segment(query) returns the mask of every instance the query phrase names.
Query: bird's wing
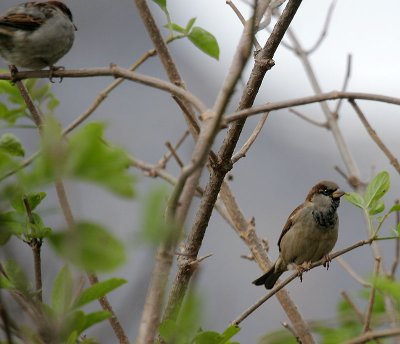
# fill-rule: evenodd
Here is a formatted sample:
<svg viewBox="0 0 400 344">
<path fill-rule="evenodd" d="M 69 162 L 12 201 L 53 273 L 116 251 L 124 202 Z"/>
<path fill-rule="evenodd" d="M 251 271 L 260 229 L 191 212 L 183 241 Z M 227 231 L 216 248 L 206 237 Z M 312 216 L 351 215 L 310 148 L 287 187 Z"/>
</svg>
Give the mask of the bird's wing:
<svg viewBox="0 0 400 344">
<path fill-rule="evenodd" d="M 278 243 L 279 251 L 281 250 L 280 245 L 281 241 L 284 236 L 291 228 L 297 217 L 299 216 L 300 210 L 304 205 L 305 204 L 301 204 L 293 210 L 291 214 L 289 216 L 284 226 L 281 234 L 279 238 Z"/>
<path fill-rule="evenodd" d="M 33 31 L 42 25 L 46 20 L 46 16 L 39 11 L 35 11 L 34 15 L 30 9 L 30 8 L 43 6 L 43 3 L 29 2 L 22 5 L 26 10 L 22 10 L 19 6 L 8 11 L 4 16 L 0 17 L 0 26 L 4 26 L 12 28 L 30 31 Z"/>
</svg>

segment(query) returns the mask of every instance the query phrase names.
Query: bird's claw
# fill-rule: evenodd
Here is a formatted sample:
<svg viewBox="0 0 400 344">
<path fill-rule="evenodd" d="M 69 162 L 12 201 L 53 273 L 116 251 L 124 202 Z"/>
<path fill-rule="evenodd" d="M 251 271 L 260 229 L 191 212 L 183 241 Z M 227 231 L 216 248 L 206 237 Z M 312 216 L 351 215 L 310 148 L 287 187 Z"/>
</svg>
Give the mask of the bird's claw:
<svg viewBox="0 0 400 344">
<path fill-rule="evenodd" d="M 330 264 L 330 263 L 332 260 L 329 254 L 325 255 L 324 258 L 325 262 L 323 264 L 324 268 L 325 266 L 328 271 Z"/>
<path fill-rule="evenodd" d="M 303 273 L 309 270 L 310 270 L 311 266 L 311 261 L 307 262 L 305 262 L 300 265 L 295 265 L 295 269 L 300 280 L 302 283 L 302 277 Z"/>
<path fill-rule="evenodd" d="M 14 65 L 9 65 L 9 69 L 11 77 L 11 84 L 14 85 L 15 85 L 15 84 L 18 80 L 16 76 L 18 72 L 18 70 L 16 66 Z"/>
<path fill-rule="evenodd" d="M 54 77 L 54 72 L 61 70 L 65 70 L 65 67 L 61 66 L 50 66 L 49 69 L 49 81 L 52 83 L 54 83 L 53 79 Z M 59 83 L 61 83 L 63 79 L 63 77 L 60 77 L 59 79 Z"/>
</svg>

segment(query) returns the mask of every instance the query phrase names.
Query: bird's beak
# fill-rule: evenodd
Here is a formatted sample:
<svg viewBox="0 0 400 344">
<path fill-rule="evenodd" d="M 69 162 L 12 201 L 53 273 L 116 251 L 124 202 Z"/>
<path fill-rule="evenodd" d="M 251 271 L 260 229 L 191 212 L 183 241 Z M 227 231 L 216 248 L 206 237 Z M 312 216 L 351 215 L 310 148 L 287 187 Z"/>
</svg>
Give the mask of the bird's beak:
<svg viewBox="0 0 400 344">
<path fill-rule="evenodd" d="M 73 24 L 75 31 L 78 31 L 78 29 L 75 24 Z"/>
<path fill-rule="evenodd" d="M 345 192 L 344 192 L 339 189 L 335 191 L 334 191 L 332 195 L 332 197 L 336 199 L 339 198 L 345 194 Z"/>
</svg>

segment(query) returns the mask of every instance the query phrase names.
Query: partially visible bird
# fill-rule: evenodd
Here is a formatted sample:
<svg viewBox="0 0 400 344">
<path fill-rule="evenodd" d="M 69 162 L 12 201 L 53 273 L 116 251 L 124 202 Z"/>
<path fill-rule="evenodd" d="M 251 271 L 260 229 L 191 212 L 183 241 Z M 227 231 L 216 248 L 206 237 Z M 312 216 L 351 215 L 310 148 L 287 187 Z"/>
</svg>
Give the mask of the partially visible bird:
<svg viewBox="0 0 400 344">
<path fill-rule="evenodd" d="M 340 199 L 345 193 L 339 189 L 336 183 L 328 181 L 321 181 L 310 190 L 305 201 L 294 210 L 290 215 L 281 233 L 278 243 L 280 254 L 278 258 L 271 268 L 264 274 L 252 283 L 256 285 L 264 285 L 268 289 L 272 289 L 278 279 L 288 268 L 292 264 L 297 270 L 300 276 L 305 271 L 309 269 L 311 263 L 315 262 L 325 257 L 327 265 L 329 263 L 328 254 L 333 248 L 337 241 L 339 220 L 337 213 L 337 209 L 340 203 Z"/>
<path fill-rule="evenodd" d="M 59 69 L 53 65 L 70 50 L 73 44 L 76 28 L 74 24 L 70 9 L 63 3 L 59 1 L 50 1 L 44 2 L 34 1 L 18 5 L 10 9 L 0 16 L 0 54 L 8 63 L 17 67 L 36 70 L 42 69 L 48 67 L 53 70 Z"/>
</svg>

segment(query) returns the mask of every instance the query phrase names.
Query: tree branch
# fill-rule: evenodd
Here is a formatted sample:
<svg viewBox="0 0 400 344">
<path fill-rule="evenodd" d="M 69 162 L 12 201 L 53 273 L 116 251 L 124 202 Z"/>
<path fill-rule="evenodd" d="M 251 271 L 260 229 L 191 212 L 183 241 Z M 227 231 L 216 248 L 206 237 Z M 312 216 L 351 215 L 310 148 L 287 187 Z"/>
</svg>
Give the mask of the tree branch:
<svg viewBox="0 0 400 344">
<path fill-rule="evenodd" d="M 396 158 L 386 146 L 379 137 L 375 131 L 371 126 L 358 105 L 355 101 L 354 99 L 350 99 L 349 101 L 354 110 L 370 136 L 372 139 L 377 145 L 389 160 L 390 164 L 394 167 L 399 174 L 400 174 L 400 165 L 397 159 Z"/>
</svg>

